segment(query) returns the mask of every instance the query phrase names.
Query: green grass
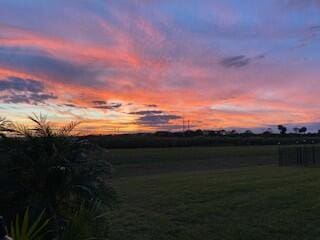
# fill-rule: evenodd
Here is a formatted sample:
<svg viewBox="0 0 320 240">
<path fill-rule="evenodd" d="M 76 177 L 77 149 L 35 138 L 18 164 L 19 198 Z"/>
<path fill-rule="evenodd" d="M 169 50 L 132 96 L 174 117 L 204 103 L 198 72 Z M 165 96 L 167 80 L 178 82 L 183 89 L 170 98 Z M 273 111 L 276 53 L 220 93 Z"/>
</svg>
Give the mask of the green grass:
<svg viewBox="0 0 320 240">
<path fill-rule="evenodd" d="M 117 178 L 114 184 L 120 195 L 121 203 L 119 209 L 112 212 L 111 233 L 111 239 L 120 240 L 128 239 L 133 240 L 161 239 L 165 240 L 176 239 L 186 240 L 191 239 L 250 239 L 254 240 L 261 239 L 320 239 L 320 170 L 315 168 L 291 168 L 272 166 L 251 167 L 234 169 L 179 173 L 175 172 L 155 175 Z"/>
<path fill-rule="evenodd" d="M 112 163 L 115 169 L 115 176 L 125 176 L 153 174 L 172 172 L 181 172 L 199 170 L 230 168 L 271 164 L 277 163 L 278 146 L 235 146 L 231 147 L 188 147 L 174 148 L 120 149 L 111 150 L 112 159 Z"/>
</svg>

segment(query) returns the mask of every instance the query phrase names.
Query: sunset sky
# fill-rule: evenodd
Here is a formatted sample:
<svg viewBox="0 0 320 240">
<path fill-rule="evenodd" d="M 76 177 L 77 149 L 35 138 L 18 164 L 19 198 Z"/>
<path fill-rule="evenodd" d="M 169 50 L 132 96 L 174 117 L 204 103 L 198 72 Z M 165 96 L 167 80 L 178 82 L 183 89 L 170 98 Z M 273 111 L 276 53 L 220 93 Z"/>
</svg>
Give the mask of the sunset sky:
<svg viewBox="0 0 320 240">
<path fill-rule="evenodd" d="M 320 127 L 320 0 L 133 0 L 0 0 L 0 115 L 19 122 L 23 122 L 28 114 L 35 113 L 46 114 L 53 123 L 61 124 L 71 120 L 82 121 L 81 129 L 83 133 L 102 133 L 168 130 L 181 130 L 183 121 L 189 120 L 192 128 L 213 129 L 226 128 L 249 129 L 264 129 L 281 123 L 292 127 L 305 125 L 313 131 Z"/>
</svg>

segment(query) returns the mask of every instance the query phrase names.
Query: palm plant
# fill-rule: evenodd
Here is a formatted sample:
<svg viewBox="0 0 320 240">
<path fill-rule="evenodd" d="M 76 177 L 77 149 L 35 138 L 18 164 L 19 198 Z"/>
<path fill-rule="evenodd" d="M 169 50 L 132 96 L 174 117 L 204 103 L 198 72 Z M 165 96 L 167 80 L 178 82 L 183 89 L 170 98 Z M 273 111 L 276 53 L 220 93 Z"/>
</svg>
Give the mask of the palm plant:
<svg viewBox="0 0 320 240">
<path fill-rule="evenodd" d="M 104 205 L 101 201 L 95 200 L 96 201 L 84 202 L 82 203 L 79 209 L 72 213 L 71 212 L 66 220 L 61 236 L 52 235 L 51 237 L 49 228 L 50 218 L 45 218 L 45 211 L 42 211 L 34 221 L 29 213 L 29 208 L 27 208 L 22 217 L 22 220 L 19 214 L 16 215 L 15 220 L 11 222 L 9 236 L 16 240 L 40 240 L 56 238 L 58 240 L 80 240 L 107 239 L 108 231 L 108 224 L 106 210 Z"/>
<path fill-rule="evenodd" d="M 5 187 L 0 189 L 0 209 L 9 209 L 8 215 L 13 219 L 12 212 L 20 212 L 28 206 L 37 211 L 45 209 L 47 214 L 52 217 L 51 224 L 57 234 L 59 235 L 62 226 L 68 218 L 68 213 L 80 208 L 83 202 L 89 202 L 95 199 L 99 199 L 104 205 L 108 205 L 114 201 L 114 192 L 109 183 L 111 170 L 111 166 L 108 160 L 109 156 L 107 151 L 86 141 L 72 135 L 72 132 L 79 123 L 73 122 L 55 130 L 45 116 L 29 116 L 29 118 L 34 125 L 30 128 L 22 125 L 5 123 L 3 130 L 8 132 L 18 137 L 5 139 L 6 153 L 9 159 L 0 170 L 1 179 Z"/>
<path fill-rule="evenodd" d="M 0 137 L 4 138 L 5 136 L 6 138 L 5 132 L 9 131 L 11 124 L 12 123 L 5 118 L 4 117 L 0 117 Z"/>
<path fill-rule="evenodd" d="M 40 240 L 44 239 L 48 231 L 47 228 L 50 219 L 44 219 L 44 211 L 39 215 L 35 221 L 31 222 L 31 219 L 29 213 L 29 209 L 27 209 L 24 214 L 23 217 L 22 221 L 20 221 L 20 217 L 18 213 L 16 216 L 15 221 L 11 223 L 10 230 L 10 236 L 15 240 Z"/>
<path fill-rule="evenodd" d="M 107 239 L 108 229 L 108 222 L 107 215 L 105 210 L 105 206 L 99 201 L 94 201 L 87 203 L 82 203 L 79 209 L 71 215 L 72 216 L 68 219 L 66 227 L 61 237 L 61 240 L 79 240 L 102 239 Z"/>
</svg>

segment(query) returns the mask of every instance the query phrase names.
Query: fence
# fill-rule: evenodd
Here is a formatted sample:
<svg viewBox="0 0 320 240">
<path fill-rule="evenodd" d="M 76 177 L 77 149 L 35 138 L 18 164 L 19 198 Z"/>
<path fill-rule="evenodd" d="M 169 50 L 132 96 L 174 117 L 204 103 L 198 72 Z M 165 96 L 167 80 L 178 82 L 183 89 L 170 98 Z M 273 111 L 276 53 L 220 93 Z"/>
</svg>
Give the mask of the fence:
<svg viewBox="0 0 320 240">
<path fill-rule="evenodd" d="M 296 166 L 294 165 L 303 166 L 312 166 L 319 165 L 320 167 L 320 146 L 318 145 L 314 145 L 310 146 L 297 146 L 279 147 L 279 155 L 278 153 L 279 166 Z"/>
</svg>

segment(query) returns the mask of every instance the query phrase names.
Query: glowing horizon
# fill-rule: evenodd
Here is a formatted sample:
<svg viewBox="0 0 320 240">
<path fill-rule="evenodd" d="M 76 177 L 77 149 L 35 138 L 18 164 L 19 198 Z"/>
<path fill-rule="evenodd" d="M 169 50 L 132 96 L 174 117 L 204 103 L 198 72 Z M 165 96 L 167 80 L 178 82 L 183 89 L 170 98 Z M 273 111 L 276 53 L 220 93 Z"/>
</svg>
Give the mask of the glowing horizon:
<svg viewBox="0 0 320 240">
<path fill-rule="evenodd" d="M 27 115 L 34 113 L 46 114 L 51 121 L 61 124 L 71 120 L 82 121 L 81 130 L 85 133 L 97 133 L 128 132 L 165 130 L 182 130 L 183 119 L 190 120 L 193 129 L 242 128 L 266 128 L 279 124 L 291 126 L 305 124 L 313 131 L 320 127 L 320 102 L 318 98 L 320 87 L 320 0 L 263 0 L 259 1 L 243 0 L 190 1 L 120 0 L 40 1 L 2 0 L 0 9 L 0 115 L 19 122 L 24 121 Z"/>
</svg>

